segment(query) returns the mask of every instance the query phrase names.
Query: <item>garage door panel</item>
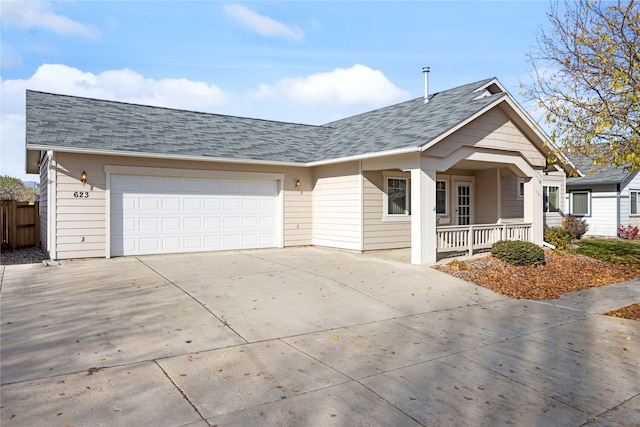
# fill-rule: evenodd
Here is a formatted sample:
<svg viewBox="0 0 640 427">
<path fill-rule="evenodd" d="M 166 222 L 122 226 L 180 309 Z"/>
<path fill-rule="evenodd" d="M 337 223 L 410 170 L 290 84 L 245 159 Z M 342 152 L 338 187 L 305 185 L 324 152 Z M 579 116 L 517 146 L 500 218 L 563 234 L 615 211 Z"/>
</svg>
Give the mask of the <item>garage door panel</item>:
<svg viewBox="0 0 640 427">
<path fill-rule="evenodd" d="M 202 247 L 203 243 L 203 240 L 201 236 L 196 236 L 193 235 L 189 236 L 185 236 L 184 241 L 184 245 L 185 249 L 190 250 L 198 250 Z"/>
<path fill-rule="evenodd" d="M 221 228 L 222 224 L 222 218 L 219 216 L 212 217 L 208 216 L 210 217 L 205 217 L 205 224 L 204 226 L 205 230 L 209 231 L 214 230 L 218 230 Z"/>
<path fill-rule="evenodd" d="M 136 177 L 135 180 L 137 181 L 136 186 L 136 190 L 145 193 L 150 192 L 155 193 L 155 189 L 163 187 L 159 185 L 160 181 L 160 177 Z"/>
<path fill-rule="evenodd" d="M 150 232 L 148 231 L 158 232 L 161 230 L 160 225 L 160 218 L 156 217 L 143 217 L 138 219 L 138 230 L 142 232 Z"/>
<path fill-rule="evenodd" d="M 238 198 L 232 197 L 234 198 L 224 198 L 223 201 L 223 211 L 227 212 L 232 211 L 239 211 L 240 209 L 240 199 Z"/>
<path fill-rule="evenodd" d="M 242 210 L 245 211 L 254 211 L 254 212 L 258 210 L 258 200 L 256 199 L 242 199 L 241 204 L 242 202 Z"/>
<path fill-rule="evenodd" d="M 275 245 L 276 240 L 275 239 L 275 235 L 270 233 L 261 233 L 260 236 L 260 245 L 266 247 L 270 246 Z"/>
<path fill-rule="evenodd" d="M 187 217 L 185 218 L 184 219 L 184 229 L 187 230 L 200 230 L 204 227 L 203 226 L 202 224 L 203 220 L 201 217 Z"/>
<path fill-rule="evenodd" d="M 281 218 L 279 195 L 279 185 L 277 181 L 256 181 L 154 177 L 138 177 L 112 174 L 110 183 L 111 201 L 111 255 L 126 255 L 232 249 L 243 249 L 278 246 L 279 242 Z"/>
<path fill-rule="evenodd" d="M 159 211 L 159 206 L 160 206 L 158 197 L 150 197 L 141 196 L 139 199 L 139 211 L 146 212 L 151 211 L 155 213 Z"/>
<path fill-rule="evenodd" d="M 141 237 L 138 239 L 139 245 L 139 250 L 144 253 L 158 253 L 160 248 L 160 237 L 147 236 L 145 237 Z"/>
<path fill-rule="evenodd" d="M 167 253 L 165 252 L 175 252 L 181 250 L 181 238 L 178 236 L 165 236 L 161 238 L 162 244 L 162 250 L 157 252 Z"/>
<path fill-rule="evenodd" d="M 198 198 L 188 197 L 184 199 L 184 211 L 188 212 L 191 211 L 198 211 L 202 210 L 202 202 L 201 198 Z"/>
<path fill-rule="evenodd" d="M 222 236 L 220 235 L 208 235 L 204 236 L 204 245 L 205 249 L 210 250 L 218 250 L 223 248 L 222 243 Z"/>
<path fill-rule="evenodd" d="M 256 229 L 258 228 L 259 220 L 257 216 L 243 216 L 242 219 L 242 225 L 244 229 L 250 228 L 251 229 Z"/>
<path fill-rule="evenodd" d="M 182 182 L 182 186 L 183 192 L 187 193 L 200 194 L 203 192 L 202 180 L 190 179 L 183 179 Z"/>
<path fill-rule="evenodd" d="M 236 249 L 240 247 L 241 238 L 241 234 L 226 234 L 224 235 L 223 236 L 223 247 L 225 247 L 231 249 Z"/>
<path fill-rule="evenodd" d="M 177 231 L 181 230 L 182 222 L 180 217 L 167 217 L 161 219 L 162 221 L 162 230 L 167 231 Z"/>
<path fill-rule="evenodd" d="M 224 230 L 237 229 L 240 227 L 240 218 L 237 216 L 225 216 L 223 219 L 223 228 Z"/>
<path fill-rule="evenodd" d="M 164 197 L 162 200 L 162 207 L 163 211 L 180 211 L 181 209 L 181 199 L 177 197 Z"/>
</svg>

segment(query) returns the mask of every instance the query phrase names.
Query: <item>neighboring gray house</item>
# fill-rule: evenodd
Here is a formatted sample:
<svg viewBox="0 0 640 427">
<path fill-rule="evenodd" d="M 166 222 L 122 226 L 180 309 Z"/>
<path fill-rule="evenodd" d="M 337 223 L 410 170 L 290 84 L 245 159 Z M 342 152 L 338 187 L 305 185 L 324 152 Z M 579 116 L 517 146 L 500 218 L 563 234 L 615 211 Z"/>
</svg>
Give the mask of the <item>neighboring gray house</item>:
<svg viewBox="0 0 640 427">
<path fill-rule="evenodd" d="M 566 173 L 574 169 L 570 163 L 545 166 L 552 143 L 496 78 L 491 78 L 319 126 L 306 125 L 202 113 L 30 91 L 26 95 L 26 130 L 27 172 L 41 175 L 41 243 L 53 259 L 314 245 L 362 251 L 411 247 L 411 263 L 433 263 L 441 253 L 487 248 L 498 239 L 522 239 L 542 244 L 544 221 L 560 213 L 543 213 L 543 189 L 552 186 L 564 195 Z"/>
<path fill-rule="evenodd" d="M 586 236 L 598 236 L 617 237 L 619 226 L 635 225 L 640 226 L 640 170 L 629 172 L 621 168 L 608 167 L 604 169 L 593 166 L 591 162 L 583 158 L 572 156 L 572 160 L 584 176 L 567 179 L 566 185 L 567 189 L 566 203 L 568 208 L 567 213 L 571 215 L 583 217 L 589 226 Z"/>
</svg>

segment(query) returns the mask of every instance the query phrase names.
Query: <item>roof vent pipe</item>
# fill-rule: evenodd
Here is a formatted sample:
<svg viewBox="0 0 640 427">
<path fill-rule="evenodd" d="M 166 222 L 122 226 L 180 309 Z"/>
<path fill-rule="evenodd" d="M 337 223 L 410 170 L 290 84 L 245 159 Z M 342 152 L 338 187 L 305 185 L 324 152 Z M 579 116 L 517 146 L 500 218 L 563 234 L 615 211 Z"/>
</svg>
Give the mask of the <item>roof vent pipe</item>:
<svg viewBox="0 0 640 427">
<path fill-rule="evenodd" d="M 429 99 L 428 80 L 428 74 L 430 70 L 430 67 L 423 67 L 424 81 L 424 88 L 425 92 L 424 97 L 424 104 L 428 103 Z"/>
</svg>

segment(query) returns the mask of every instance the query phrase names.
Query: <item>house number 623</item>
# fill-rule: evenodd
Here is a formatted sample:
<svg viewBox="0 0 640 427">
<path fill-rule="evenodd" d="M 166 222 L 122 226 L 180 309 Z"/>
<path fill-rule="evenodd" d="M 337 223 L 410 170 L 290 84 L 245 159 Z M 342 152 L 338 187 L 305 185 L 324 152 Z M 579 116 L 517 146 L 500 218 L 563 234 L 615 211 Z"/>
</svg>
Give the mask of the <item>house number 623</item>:
<svg viewBox="0 0 640 427">
<path fill-rule="evenodd" d="M 88 198 L 89 196 L 89 192 L 80 191 L 78 192 L 74 192 L 74 198 Z"/>
</svg>

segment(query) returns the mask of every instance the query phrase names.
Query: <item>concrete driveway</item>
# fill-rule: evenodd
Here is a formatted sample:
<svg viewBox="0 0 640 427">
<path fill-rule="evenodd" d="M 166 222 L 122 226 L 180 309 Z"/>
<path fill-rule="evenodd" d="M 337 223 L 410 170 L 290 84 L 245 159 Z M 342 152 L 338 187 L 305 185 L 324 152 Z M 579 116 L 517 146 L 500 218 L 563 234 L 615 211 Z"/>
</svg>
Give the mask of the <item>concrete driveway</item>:
<svg viewBox="0 0 640 427">
<path fill-rule="evenodd" d="M 2 267 L 0 295 L 1 391 L 0 425 L 5 426 L 201 426 L 306 425 L 311 426 L 520 425 L 525 426 L 640 425 L 640 323 L 596 314 L 602 306 L 621 306 L 640 301 L 640 282 L 631 282 L 568 295 L 554 301 L 512 300 L 431 269 L 384 258 L 315 248 L 265 250 L 67 261 L 58 266 L 24 265 Z"/>
</svg>

